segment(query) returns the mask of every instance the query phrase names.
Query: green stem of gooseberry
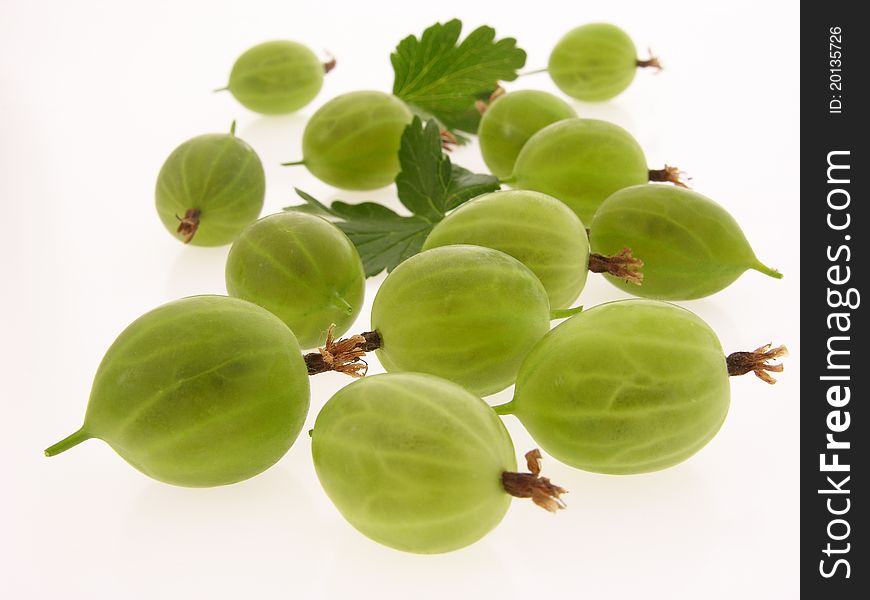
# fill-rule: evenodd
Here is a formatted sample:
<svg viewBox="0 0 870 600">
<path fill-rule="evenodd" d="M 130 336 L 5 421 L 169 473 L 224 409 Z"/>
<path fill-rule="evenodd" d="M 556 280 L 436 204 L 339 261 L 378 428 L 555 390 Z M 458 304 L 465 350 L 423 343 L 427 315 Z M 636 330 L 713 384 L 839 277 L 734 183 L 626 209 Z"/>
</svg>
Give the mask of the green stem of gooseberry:
<svg viewBox="0 0 870 600">
<path fill-rule="evenodd" d="M 281 166 L 294 166 L 305 165 L 306 163 L 304 159 L 302 160 L 289 162 L 281 163 Z"/>
<path fill-rule="evenodd" d="M 511 176 L 503 178 L 499 178 L 498 180 L 500 184 L 506 184 L 510 185 L 516 182 L 516 178 L 512 175 Z"/>
<path fill-rule="evenodd" d="M 548 72 L 548 68 L 541 68 L 537 69 L 523 72 L 518 74 L 520 77 L 524 76 L 537 74 L 544 73 Z"/>
<path fill-rule="evenodd" d="M 61 453 L 92 437 L 90 434 L 85 432 L 83 428 L 82 428 L 51 446 L 44 451 L 46 457 L 50 457 Z"/>
<path fill-rule="evenodd" d="M 230 130 L 230 134 L 231 136 L 235 136 L 236 126 L 236 120 L 233 120 L 231 124 Z"/>
<path fill-rule="evenodd" d="M 766 275 L 774 278 L 779 279 L 783 278 L 783 274 L 777 270 L 772 268 L 768 267 L 759 261 L 757 259 L 751 268 L 757 271 Z"/>
<path fill-rule="evenodd" d="M 513 400 L 506 403 L 492 407 L 496 414 L 503 416 L 509 414 L 513 414 L 514 409 L 514 405 Z"/>
<path fill-rule="evenodd" d="M 223 92 L 224 91 L 228 91 L 230 87 L 226 86 L 225 87 L 217 88 L 213 90 L 213 93 Z"/>
<path fill-rule="evenodd" d="M 583 311 L 583 305 L 578 307 L 569 308 L 563 309 L 552 309 L 549 314 L 550 320 L 554 320 L 567 318 L 578 314 Z"/>
</svg>

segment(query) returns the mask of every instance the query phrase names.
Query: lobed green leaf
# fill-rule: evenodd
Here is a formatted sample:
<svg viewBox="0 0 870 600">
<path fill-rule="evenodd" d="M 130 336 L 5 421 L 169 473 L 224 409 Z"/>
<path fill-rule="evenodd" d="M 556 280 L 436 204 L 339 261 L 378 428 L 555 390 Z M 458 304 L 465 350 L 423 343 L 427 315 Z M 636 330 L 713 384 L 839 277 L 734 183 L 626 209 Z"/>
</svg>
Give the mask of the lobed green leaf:
<svg viewBox="0 0 870 600">
<path fill-rule="evenodd" d="M 513 81 L 518 75 L 518 70 L 525 65 L 526 53 L 517 47 L 515 38 L 495 39 L 495 30 L 487 25 L 476 28 L 459 44 L 462 25 L 460 20 L 454 19 L 443 24 L 438 23 L 426 29 L 418 40 L 413 34 L 403 39 L 391 55 L 391 61 L 395 74 L 393 93 L 406 102 L 434 116 L 448 128 L 475 133 L 481 116 L 474 105 L 477 99 L 488 96 L 497 88 L 499 81 Z"/>
</svg>

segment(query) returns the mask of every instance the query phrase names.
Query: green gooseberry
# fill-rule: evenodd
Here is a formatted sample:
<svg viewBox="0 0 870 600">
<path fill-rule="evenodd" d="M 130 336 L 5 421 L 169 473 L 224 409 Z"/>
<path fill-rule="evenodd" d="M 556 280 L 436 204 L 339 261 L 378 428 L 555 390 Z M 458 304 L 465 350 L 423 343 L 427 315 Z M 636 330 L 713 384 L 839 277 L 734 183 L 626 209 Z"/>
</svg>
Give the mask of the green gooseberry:
<svg viewBox="0 0 870 600">
<path fill-rule="evenodd" d="M 546 290 L 551 309 L 562 309 L 571 305 L 584 288 L 588 272 L 607 273 L 637 287 L 643 280 L 643 261 L 634 257 L 627 245 L 611 256 L 591 253 L 586 230 L 579 218 L 563 203 L 543 193 L 525 190 L 505 190 L 482 195 L 464 204 L 437 223 L 423 244 L 423 250 L 449 245 L 466 244 L 488 247 L 505 253 L 520 261 L 536 275 Z"/>
<path fill-rule="evenodd" d="M 363 378 L 339 390 L 321 410 L 311 433 L 314 467 L 324 490 L 347 521 L 368 538 L 398 550 L 425 554 L 449 552 L 472 544 L 492 530 L 505 516 L 512 496 L 530 497 L 539 505 L 552 511 L 564 507 L 558 496 L 566 491 L 539 477 L 538 453 L 528 458 L 531 473 L 517 473 L 513 444 L 502 422 L 487 404 L 455 383 L 429 375 L 414 373 L 389 373 Z"/>
<path fill-rule="evenodd" d="M 390 185 L 401 170 L 398 155 L 402 133 L 413 117 L 407 106 L 395 96 L 377 91 L 357 91 L 341 95 L 331 100 L 318 109 L 306 125 L 303 135 L 303 160 L 284 164 L 289 165 L 304 164 L 312 174 L 327 184 L 346 190 L 372 190 Z"/>
<path fill-rule="evenodd" d="M 738 223 L 722 206 L 694 191 L 668 186 L 646 184 L 630 187 L 616 192 L 600 206 L 591 224 L 590 242 L 595 252 L 606 253 L 630 244 L 633 251 L 644 260 L 644 280 L 642 286 L 630 286 L 611 276 L 606 277 L 616 286 L 635 295 L 666 300 L 687 300 L 705 297 L 724 289 L 750 268 L 775 278 L 783 277 L 779 272 L 764 265 L 756 257 Z"/>
<path fill-rule="evenodd" d="M 284 455 L 296 438 L 304 422 L 309 403 L 309 384 L 306 365 L 294 336 L 282 321 L 261 307 L 239 299 L 221 296 L 197 296 L 170 302 L 143 315 L 124 330 L 108 350 L 96 373 L 83 427 L 44 452 L 51 457 L 93 437 L 104 440 L 131 465 L 152 478 L 175 485 L 195 487 L 219 486 L 245 480 L 267 469 Z"/>
<path fill-rule="evenodd" d="M 513 171 L 514 164 L 521 149 L 531 136 L 544 127 L 558 121 L 577 116 L 575 110 L 560 98 L 546 92 L 534 90 L 519 90 L 496 98 L 486 108 L 479 123 L 478 134 L 482 156 L 491 173 L 500 178 L 508 177 Z"/>
<path fill-rule="evenodd" d="M 579 100 L 595 102 L 607 100 L 616 96 L 630 85 L 639 67 L 662 68 L 655 57 L 645 60 L 638 59 L 635 46 L 631 38 L 619 27 L 606 23 L 594 23 L 577 27 L 563 36 L 552 50 L 547 69 L 552 79 L 562 92 Z"/>
<path fill-rule="evenodd" d="M 512 176 L 502 180 L 516 188 L 540 191 L 561 200 L 574 210 L 584 223 L 590 223 L 599 205 L 613 193 L 623 188 L 652 181 L 668 181 L 682 186 L 678 169 L 666 166 L 663 170 L 648 170 L 644 153 L 637 141 L 624 129 L 611 123 L 599 120 L 575 118 L 563 120 L 545 127 L 532 136 L 524 146 L 517 158 Z"/>
<path fill-rule="evenodd" d="M 454 381 L 478 396 L 493 394 L 513 384 L 521 362 L 530 349 L 549 329 L 550 313 L 546 290 L 532 271 L 511 256 L 493 249 L 468 245 L 453 245 L 424 251 L 404 261 L 390 273 L 379 288 L 372 307 L 371 325 L 381 340 L 377 355 L 386 371 L 408 371 L 429 373 Z"/>
<path fill-rule="evenodd" d="M 519 372 L 513 401 L 495 408 L 498 413 L 515 415 L 544 450 L 564 463 L 588 471 L 612 474 L 633 474 L 659 470 L 675 465 L 692 456 L 713 438 L 724 422 L 730 403 L 729 376 L 752 372 L 769 383 L 775 382 L 765 371 L 782 371 L 782 364 L 770 365 L 766 362 L 784 355 L 785 348 L 762 347 L 753 352 L 741 352 L 725 357 L 717 336 L 704 321 L 687 310 L 664 302 L 637 299 L 605 303 L 566 320 L 543 338 L 528 355 Z"/>
<path fill-rule="evenodd" d="M 242 54 L 233 65 L 227 87 L 217 91 L 229 90 L 240 103 L 252 111 L 268 115 L 289 113 L 305 106 L 315 98 L 322 87 L 324 74 L 334 66 L 334 62 L 324 65 L 310 49 L 298 42 L 281 40 L 262 43 L 251 48 Z"/>
<path fill-rule="evenodd" d="M 156 186 L 156 209 L 163 224 L 172 235 L 186 243 L 201 246 L 218 246 L 231 243 L 247 225 L 257 218 L 263 206 L 265 193 L 265 174 L 259 157 L 249 145 L 235 136 L 235 122 L 229 134 L 206 134 L 195 137 L 178 146 L 165 161 L 159 173 Z"/>
<path fill-rule="evenodd" d="M 589 259 L 589 244 L 583 223 L 565 204 L 545 194 L 523 190 L 505 190 L 482 195 L 462 205 L 435 226 L 424 243 L 423 250 L 458 244 L 467 244 L 487 247 L 506 253 L 528 267 L 541 282 L 547 293 L 550 308 L 562 308 L 572 305 L 586 284 Z"/>
<path fill-rule="evenodd" d="M 319 217 L 298 212 L 283 212 L 260 219 L 246 228 L 232 246 L 226 263 L 226 284 L 229 295 L 257 303 L 279 317 L 293 331 L 303 349 L 322 346 L 331 327 L 334 335 L 339 336 L 348 330 L 358 315 L 364 299 L 365 277 L 361 260 L 355 247 L 345 234 L 334 225 Z"/>
</svg>

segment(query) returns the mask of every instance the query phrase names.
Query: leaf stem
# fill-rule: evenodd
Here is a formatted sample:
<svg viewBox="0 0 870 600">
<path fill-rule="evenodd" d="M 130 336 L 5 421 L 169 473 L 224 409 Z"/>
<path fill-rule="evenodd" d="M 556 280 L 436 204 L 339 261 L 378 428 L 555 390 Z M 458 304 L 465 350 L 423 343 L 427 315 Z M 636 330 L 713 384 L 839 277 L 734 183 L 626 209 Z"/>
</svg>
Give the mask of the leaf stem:
<svg viewBox="0 0 870 600">
<path fill-rule="evenodd" d="M 783 274 L 779 271 L 769 267 L 760 262 L 761 261 L 756 260 L 755 264 L 753 264 L 751 268 L 761 273 L 776 279 L 783 279 Z"/>
<path fill-rule="evenodd" d="M 513 400 L 506 403 L 492 407 L 496 414 L 500 415 L 504 415 L 513 414 L 514 406 Z"/>
<path fill-rule="evenodd" d="M 583 305 L 578 307 L 569 308 L 563 309 L 554 309 L 550 310 L 550 320 L 562 319 L 570 317 L 580 313 L 583 311 Z"/>
<path fill-rule="evenodd" d="M 538 74 L 548 72 L 548 68 L 540 68 L 535 70 L 525 71 L 520 73 L 517 75 L 521 77 L 524 76 Z"/>
<path fill-rule="evenodd" d="M 83 427 L 60 441 L 47 448 L 44 452 L 46 457 L 52 457 L 65 451 L 92 437 L 92 436 L 84 431 L 84 425 Z"/>
</svg>

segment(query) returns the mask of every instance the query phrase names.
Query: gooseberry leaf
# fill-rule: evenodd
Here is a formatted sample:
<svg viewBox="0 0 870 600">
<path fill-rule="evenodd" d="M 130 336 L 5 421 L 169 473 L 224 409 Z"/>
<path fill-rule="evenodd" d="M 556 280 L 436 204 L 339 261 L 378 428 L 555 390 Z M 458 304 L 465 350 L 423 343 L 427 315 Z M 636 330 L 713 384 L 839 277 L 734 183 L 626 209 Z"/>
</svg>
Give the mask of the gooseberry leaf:
<svg viewBox="0 0 870 600">
<path fill-rule="evenodd" d="M 437 222 L 449 211 L 477 195 L 499 189 L 499 182 L 496 177 L 486 174 L 475 174 L 457 165 L 453 165 L 449 157 L 442 150 L 439 125 L 433 119 L 424 123 L 416 116 L 403 133 L 399 155 L 401 171 L 395 179 L 400 202 L 413 213 Z"/>
<path fill-rule="evenodd" d="M 401 40 L 391 57 L 395 75 L 392 93 L 412 106 L 432 115 L 448 129 L 476 133 L 481 114 L 475 107 L 475 100 L 487 97 L 496 90 L 500 81 L 513 81 L 518 75 L 518 70 L 525 66 L 526 52 L 516 46 L 515 38 L 495 39 L 495 29 L 487 26 L 478 27 L 459 43 L 462 26 L 461 20 L 454 19 L 444 23 L 437 23 L 426 29 L 419 39 L 412 35 Z"/>
<path fill-rule="evenodd" d="M 475 173 L 451 163 L 450 159 L 442 150 L 439 125 L 433 120 L 424 123 L 416 116 L 403 133 L 399 155 L 401 170 L 396 179 L 399 200 L 410 212 L 411 216 L 403 216 L 380 204 L 369 202 L 350 204 L 337 200 L 327 206 L 302 190 L 295 190 L 306 204 L 284 208 L 325 217 L 334 222 L 356 246 L 362 260 L 367 278 L 377 274 L 385 269 L 389 272 L 404 260 L 419 252 L 430 231 L 447 213 L 473 197 L 500 189 L 499 180 L 492 175 Z"/>
<path fill-rule="evenodd" d="M 354 244 L 361 257 L 366 277 L 370 277 L 376 275 L 385 269 L 389 271 L 409 257 L 419 252 L 426 238 L 433 227 L 433 223 L 419 216 L 401 216 L 385 206 L 371 202 L 351 204 L 336 200 L 328 207 L 300 189 L 295 189 L 296 192 L 307 204 L 285 208 L 329 218 L 343 231 Z"/>
</svg>

